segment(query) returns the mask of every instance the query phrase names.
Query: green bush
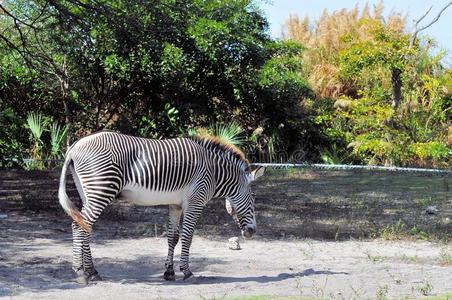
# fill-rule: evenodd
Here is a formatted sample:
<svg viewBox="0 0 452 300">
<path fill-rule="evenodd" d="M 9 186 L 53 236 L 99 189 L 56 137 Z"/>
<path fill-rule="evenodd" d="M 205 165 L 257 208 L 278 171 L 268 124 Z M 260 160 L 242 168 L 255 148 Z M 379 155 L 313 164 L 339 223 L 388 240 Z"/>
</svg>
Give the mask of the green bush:
<svg viewBox="0 0 452 300">
<path fill-rule="evenodd" d="M 23 142 L 20 138 L 23 134 L 23 120 L 16 115 L 12 109 L 7 108 L 0 112 L 0 168 L 14 167 L 18 167 L 22 166 L 22 159 L 25 153 L 25 150 Z"/>
</svg>

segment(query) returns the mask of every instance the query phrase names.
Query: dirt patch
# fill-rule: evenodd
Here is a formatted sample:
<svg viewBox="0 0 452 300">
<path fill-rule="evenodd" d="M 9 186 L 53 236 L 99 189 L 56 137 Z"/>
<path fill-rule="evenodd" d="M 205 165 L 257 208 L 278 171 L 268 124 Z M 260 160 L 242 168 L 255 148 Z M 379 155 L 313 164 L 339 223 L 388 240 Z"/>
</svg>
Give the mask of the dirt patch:
<svg viewBox="0 0 452 300">
<path fill-rule="evenodd" d="M 166 239 L 160 236 L 166 231 L 167 207 L 144 208 L 117 201 L 107 209 L 95 225 L 92 245 L 94 261 L 105 281 L 84 287 L 74 283 L 71 268 L 71 234 L 70 219 L 59 209 L 57 198 L 58 172 L 35 172 L 13 171 L 0 173 L 0 285 L 0 296 L 17 299 L 188 299 L 232 297 L 250 295 L 303 296 L 323 298 L 354 299 L 385 297 L 417 297 L 452 292 L 452 264 L 451 223 L 452 215 L 451 178 L 365 172 L 309 172 L 273 171 L 253 186 L 256 197 L 256 217 L 258 224 L 258 235 L 252 240 L 241 241 L 242 250 L 235 251 L 228 249 L 227 239 L 240 233 L 226 212 L 223 201 L 213 199 L 206 207 L 197 228 L 191 254 L 191 265 L 196 277 L 188 282 L 182 281 L 179 273 L 177 282 L 164 282 L 162 276 L 167 248 Z M 360 239 L 376 236 L 391 238 L 424 238 L 443 242 L 364 240 Z M 73 186 L 68 189 L 72 199 L 76 199 L 77 193 Z M 426 212 L 428 206 L 435 206 L 434 214 Z"/>
<path fill-rule="evenodd" d="M 350 299 L 376 298 L 378 294 L 390 297 L 418 297 L 424 294 L 438 294 L 452 291 L 452 267 L 443 259 L 452 253 L 452 245 L 431 243 L 423 241 L 408 241 L 387 242 L 379 240 L 334 242 L 307 239 L 297 240 L 271 240 L 259 237 L 241 242 L 242 250 L 229 250 L 227 244 L 227 237 L 217 236 L 199 236 L 198 231 L 193 243 L 191 254 L 191 265 L 196 277 L 185 283 L 179 273 L 176 282 L 165 282 L 162 277 L 166 252 L 166 238 L 154 238 L 132 233 L 127 239 L 121 235 L 121 228 L 134 224 L 101 220 L 92 242 L 93 254 L 96 266 L 105 281 L 82 287 L 73 282 L 71 267 L 71 237 L 69 220 L 47 213 L 24 214 L 12 212 L 8 217 L 0 220 L 1 231 L 0 266 L 0 295 L 14 299 L 184 299 L 217 298 L 250 295 L 303 296 L 325 298 Z"/>
</svg>

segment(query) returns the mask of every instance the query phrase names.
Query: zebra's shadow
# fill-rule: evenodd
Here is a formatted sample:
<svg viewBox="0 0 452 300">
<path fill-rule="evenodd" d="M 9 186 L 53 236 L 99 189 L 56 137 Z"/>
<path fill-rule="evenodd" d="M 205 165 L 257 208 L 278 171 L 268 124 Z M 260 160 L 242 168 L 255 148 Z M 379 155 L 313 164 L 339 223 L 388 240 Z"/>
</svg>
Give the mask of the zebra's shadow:
<svg viewBox="0 0 452 300">
<path fill-rule="evenodd" d="M 241 283 L 252 282 L 263 283 L 278 282 L 293 278 L 305 277 L 309 276 L 322 275 L 350 275 L 346 272 L 338 272 L 327 270 L 315 270 L 310 268 L 300 272 L 290 273 L 281 273 L 277 275 L 271 276 L 264 275 L 258 276 L 245 276 L 241 277 L 231 276 L 196 276 L 193 278 L 186 281 L 181 280 L 174 282 L 166 283 L 169 284 L 183 285 L 186 284 L 214 284 L 237 283 Z"/>
<path fill-rule="evenodd" d="M 163 274 L 165 270 L 165 266 L 164 266 L 166 257 L 148 255 L 144 255 L 128 260 L 122 260 L 100 259 L 96 260 L 95 265 L 103 279 L 103 282 L 111 282 L 124 284 L 143 283 L 159 284 L 174 283 L 163 280 Z M 193 258 L 191 261 L 191 269 L 195 274 L 198 272 L 203 272 L 205 268 L 212 264 L 227 264 L 227 262 L 220 259 L 207 258 Z M 175 263 L 176 279 L 183 279 L 183 273 L 178 271 L 179 254 L 175 258 Z"/>
<path fill-rule="evenodd" d="M 325 270 L 315 270 L 310 268 L 300 272 L 288 273 L 280 273 L 276 275 L 247 276 L 201 275 L 197 275 L 187 280 L 182 280 L 183 276 L 182 274 L 176 274 L 176 281 L 165 281 L 161 275 L 154 272 L 148 272 L 151 270 L 136 269 L 132 266 L 129 266 L 129 270 L 133 273 L 128 272 L 112 273 L 104 278 L 106 282 L 120 282 L 124 284 L 143 283 L 148 283 L 154 285 L 192 285 L 216 284 L 239 283 L 253 282 L 262 283 L 278 282 L 294 278 L 321 275 L 349 275 L 349 273 L 345 272 Z M 203 268 L 199 267 L 195 268 L 199 271 Z M 213 263 L 210 259 L 208 263 Z M 164 272 L 160 267 L 160 271 Z M 110 268 L 111 271 L 114 271 Z"/>
</svg>

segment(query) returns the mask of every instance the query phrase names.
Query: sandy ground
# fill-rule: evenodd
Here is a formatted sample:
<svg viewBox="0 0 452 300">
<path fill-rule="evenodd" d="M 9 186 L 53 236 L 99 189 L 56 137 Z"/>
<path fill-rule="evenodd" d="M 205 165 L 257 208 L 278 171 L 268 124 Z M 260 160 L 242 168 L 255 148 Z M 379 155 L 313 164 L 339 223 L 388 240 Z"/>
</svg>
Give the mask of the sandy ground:
<svg viewBox="0 0 452 300">
<path fill-rule="evenodd" d="M 259 236 L 242 242 L 242 251 L 228 250 L 226 240 L 239 232 L 225 211 L 223 200 L 207 207 L 191 249 L 191 268 L 196 278 L 183 282 L 181 272 L 175 282 L 165 282 L 162 277 L 167 249 L 166 239 L 158 236 L 164 231 L 167 217 L 167 209 L 155 208 L 145 211 L 125 206 L 107 213 L 95 225 L 92 247 L 95 264 L 104 281 L 83 286 L 75 284 L 71 268 L 71 221 L 60 209 L 56 200 L 57 176 L 47 184 L 43 173 L 18 174 L 25 177 L 0 178 L 0 298 L 15 299 L 225 299 L 243 296 L 264 295 L 334 299 L 419 298 L 428 295 L 452 293 L 452 243 L 447 244 L 416 241 L 349 240 L 349 237 L 367 237 L 381 229 L 402 220 L 406 230 L 421 229 L 431 236 L 450 237 L 452 201 L 449 178 L 401 176 L 354 175 L 328 172 L 311 178 L 306 173 L 301 181 L 297 178 L 269 179 L 256 188 L 257 213 Z M 439 213 L 432 216 L 424 212 L 427 205 L 437 205 Z M 319 237 L 319 240 L 302 239 L 306 237 Z M 345 239 L 335 243 L 334 238 Z M 30 192 L 21 194 L 26 189 Z"/>
<path fill-rule="evenodd" d="M 165 282 L 162 278 L 163 268 L 166 252 L 166 239 L 146 237 L 125 238 L 121 237 L 106 237 L 99 233 L 95 235 L 92 247 L 96 266 L 105 281 L 82 286 L 74 283 L 70 267 L 71 255 L 71 234 L 62 230 L 48 229 L 42 225 L 34 228 L 35 234 L 29 238 L 22 238 L 20 229 L 10 228 L 2 233 L 0 253 L 0 297 L 8 299 L 197 299 L 227 298 L 248 295 L 309 296 L 321 298 L 353 299 L 375 298 L 379 296 L 417 298 L 425 294 L 434 295 L 452 291 L 452 265 L 444 265 L 445 252 L 451 254 L 452 246 L 421 241 L 401 241 L 391 242 L 378 240 L 364 241 L 329 242 L 312 240 L 266 240 L 258 238 L 242 241 L 242 250 L 229 250 L 226 244 L 227 237 L 194 237 L 191 254 L 191 267 L 196 277 L 188 281 L 183 281 L 179 272 L 176 282 Z"/>
</svg>

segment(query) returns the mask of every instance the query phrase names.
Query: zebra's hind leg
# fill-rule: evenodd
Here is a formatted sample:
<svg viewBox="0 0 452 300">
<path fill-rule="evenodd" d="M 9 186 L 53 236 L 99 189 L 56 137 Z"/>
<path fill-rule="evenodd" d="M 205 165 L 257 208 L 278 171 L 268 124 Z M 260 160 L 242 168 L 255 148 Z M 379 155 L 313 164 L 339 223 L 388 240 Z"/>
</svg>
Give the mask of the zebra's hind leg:
<svg viewBox="0 0 452 300">
<path fill-rule="evenodd" d="M 92 260 L 91 252 L 89 244 L 90 238 L 90 233 L 88 233 L 82 229 L 80 227 L 77 223 L 73 222 L 72 226 L 73 234 L 73 265 L 72 267 L 76 275 L 76 282 L 82 284 L 88 284 L 89 281 L 97 281 L 102 280 L 96 269 L 94 267 Z"/>
<path fill-rule="evenodd" d="M 91 253 L 90 244 L 91 233 L 84 230 L 75 222 L 73 224 L 73 269 L 76 274 L 76 281 L 81 284 L 88 284 L 89 281 L 97 281 L 102 280 L 98 272 L 94 267 Z M 111 202 L 111 198 L 105 198 L 104 202 L 99 199 L 88 199 L 81 212 L 87 223 L 92 226 L 106 206 Z M 95 206 L 92 204 L 95 203 Z"/>
<path fill-rule="evenodd" d="M 77 223 L 73 222 L 72 224 L 73 238 L 73 265 L 72 267 L 76 275 L 76 281 L 81 284 L 87 284 L 91 280 L 101 280 L 101 279 L 94 267 L 92 261 L 91 253 L 89 245 L 90 234 L 83 230 Z"/>
<path fill-rule="evenodd" d="M 174 265 L 173 261 L 174 253 L 174 249 L 178 242 L 179 238 L 179 232 L 180 220 L 182 212 L 181 207 L 176 205 L 170 205 L 169 208 L 168 236 L 168 254 L 165 265 L 166 269 L 164 275 L 164 279 L 170 281 L 174 281 L 175 279 Z"/>
<path fill-rule="evenodd" d="M 75 221 L 72 223 L 73 243 L 73 259 L 72 268 L 76 275 L 76 281 L 81 284 L 88 284 L 88 276 L 85 272 L 83 266 L 83 245 L 85 238 L 85 233 Z"/>
</svg>

